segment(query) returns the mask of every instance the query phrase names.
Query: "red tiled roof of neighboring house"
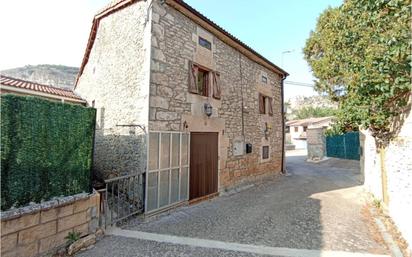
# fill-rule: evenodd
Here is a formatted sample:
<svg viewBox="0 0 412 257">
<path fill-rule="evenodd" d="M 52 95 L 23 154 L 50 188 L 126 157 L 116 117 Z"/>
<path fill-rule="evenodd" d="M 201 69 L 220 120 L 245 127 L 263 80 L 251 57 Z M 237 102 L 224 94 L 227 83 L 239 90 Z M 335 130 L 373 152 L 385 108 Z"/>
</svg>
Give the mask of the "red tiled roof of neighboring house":
<svg viewBox="0 0 412 257">
<path fill-rule="evenodd" d="M 285 77 L 289 75 L 288 73 L 258 53 L 250 47 L 215 23 L 195 9 L 186 3 L 182 0 L 166 0 L 166 3 L 172 4 L 174 8 L 181 12 L 180 8 L 175 8 L 179 6 L 187 10 L 192 14 L 219 32 L 223 35 L 227 37 L 245 50 L 263 61 L 263 63 L 267 65 L 277 72 Z M 92 49 L 99 25 L 100 20 L 105 17 L 130 5 L 141 0 L 113 0 L 96 14 L 93 19 L 92 26 L 85 52 L 80 68 L 76 82 L 74 87 L 76 87 L 79 79 L 82 74 L 87 63 L 89 58 L 90 53 Z M 193 20 L 190 16 L 189 18 Z M 216 33 L 212 33 L 216 35 Z"/>
<path fill-rule="evenodd" d="M 62 99 L 67 98 L 67 100 L 73 99 L 73 101 L 80 102 L 86 102 L 82 98 L 75 94 L 73 91 L 54 87 L 53 86 L 45 85 L 33 82 L 10 77 L 2 75 L 0 75 L 0 84 L 2 89 L 12 90 L 14 89 L 19 90 L 27 90 L 28 92 L 32 91 L 33 96 L 37 94 L 35 93 L 40 93 L 51 96 L 55 96 L 52 98 L 60 98 Z M 4 88 L 8 86 L 10 88 Z"/>
<path fill-rule="evenodd" d="M 333 117 L 320 117 L 318 118 L 311 118 L 296 120 L 292 120 L 285 123 L 286 126 L 307 126 L 309 125 L 318 123 L 323 122 L 329 121 L 333 119 Z"/>
</svg>

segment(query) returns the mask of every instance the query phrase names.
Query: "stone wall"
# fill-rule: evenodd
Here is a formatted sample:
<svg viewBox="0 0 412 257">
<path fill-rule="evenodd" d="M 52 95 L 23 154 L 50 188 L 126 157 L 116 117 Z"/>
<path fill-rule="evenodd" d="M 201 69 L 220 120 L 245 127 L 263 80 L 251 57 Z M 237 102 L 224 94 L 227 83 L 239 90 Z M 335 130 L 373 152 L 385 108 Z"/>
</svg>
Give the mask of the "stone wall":
<svg viewBox="0 0 412 257">
<path fill-rule="evenodd" d="M 367 131 L 363 131 L 361 140 L 363 153 L 361 157 L 361 165 L 365 178 L 365 187 L 369 192 L 373 193 L 376 198 L 380 200 L 385 200 L 384 204 L 388 210 L 391 217 L 406 240 L 409 244 L 410 250 L 412 243 L 412 163 L 412 115 L 409 115 L 406 119 L 399 134 L 389 145 L 384 152 L 384 172 L 382 174 L 380 154 L 376 152 L 375 140 Z"/>
<path fill-rule="evenodd" d="M 70 232 L 80 232 L 82 236 L 94 233 L 98 227 L 99 217 L 100 196 L 97 192 L 92 194 L 81 194 L 62 198 L 46 202 L 4 212 L 1 213 L 1 256 L 6 257 L 27 257 L 38 256 L 52 253 L 57 249 L 66 245 L 67 240 L 66 238 Z"/>
<path fill-rule="evenodd" d="M 148 109 L 150 53 L 150 33 L 151 29 L 150 14 L 147 10 L 149 3 L 145 1 L 139 1 L 106 17 L 101 19 L 98 27 L 96 38 L 87 63 L 75 90 L 81 96 L 97 109 L 97 115 L 94 160 L 94 171 L 100 178 L 107 178 L 132 173 L 138 173 L 145 170 L 146 162 L 146 138 L 145 133 L 148 123 Z"/>
<path fill-rule="evenodd" d="M 318 161 L 322 160 L 327 157 L 326 156 L 326 143 L 325 132 L 325 128 L 308 128 L 307 131 L 307 157 L 308 161 Z"/>
<path fill-rule="evenodd" d="M 158 1 L 154 1 L 152 18 L 152 46 L 149 123 L 150 131 L 188 131 L 219 132 L 219 186 L 221 190 L 263 175 L 279 173 L 281 169 L 282 143 L 281 90 L 281 80 L 280 75 L 274 73 L 249 59 L 238 51 L 223 42 L 182 14 L 166 4 L 161 5 Z M 189 61 L 193 61 L 209 69 L 220 72 L 222 95 L 221 100 L 195 95 L 188 92 Z M 273 108 L 274 115 L 259 114 L 258 97 L 259 92 L 274 98 Z M 250 154 L 242 154 L 236 157 L 233 152 L 233 145 L 235 141 L 252 144 L 254 151 Z M 198 35 L 212 42 L 211 50 L 206 49 L 198 44 Z M 262 145 L 270 145 L 270 157 L 268 161 L 261 159 Z M 213 114 L 209 119 L 203 112 L 203 106 L 208 101 L 213 107 Z M 263 74 L 268 77 L 268 83 L 264 84 L 260 81 Z M 243 105 L 243 129 L 242 126 L 242 101 Z M 268 128 L 266 136 L 264 130 Z"/>
</svg>

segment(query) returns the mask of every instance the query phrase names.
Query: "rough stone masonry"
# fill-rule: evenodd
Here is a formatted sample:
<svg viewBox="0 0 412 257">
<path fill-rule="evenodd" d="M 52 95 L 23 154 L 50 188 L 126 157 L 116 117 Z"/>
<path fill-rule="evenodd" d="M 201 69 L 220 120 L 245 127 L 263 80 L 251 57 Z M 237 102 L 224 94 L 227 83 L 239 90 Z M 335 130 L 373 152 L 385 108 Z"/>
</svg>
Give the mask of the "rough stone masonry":
<svg viewBox="0 0 412 257">
<path fill-rule="evenodd" d="M 221 40 L 218 36 L 200 25 L 196 20 L 187 16 L 167 3 L 155 1 L 137 1 L 100 19 L 95 39 L 83 71 L 76 86 L 76 92 L 98 109 L 95 151 L 95 170 L 104 178 L 135 172 L 142 172 L 146 169 L 147 157 L 146 134 L 151 131 L 218 132 L 218 165 L 219 191 L 272 174 L 277 174 L 281 171 L 282 153 L 282 113 L 281 80 L 286 73 L 272 71 Z M 189 61 L 220 74 L 221 96 L 220 100 L 192 93 L 188 91 L 189 71 Z M 259 94 L 267 96 L 272 102 L 273 115 L 259 113 Z M 208 103 L 214 108 L 211 117 L 207 117 L 203 110 L 204 103 Z M 211 43 L 210 50 L 199 44 L 199 36 Z M 243 148 L 247 142 L 252 145 L 252 152 L 247 154 Z M 240 154 L 233 151 L 235 146 L 242 146 Z M 263 147 L 269 152 L 268 158 L 263 158 Z M 141 127 L 118 126 L 138 123 Z"/>
</svg>

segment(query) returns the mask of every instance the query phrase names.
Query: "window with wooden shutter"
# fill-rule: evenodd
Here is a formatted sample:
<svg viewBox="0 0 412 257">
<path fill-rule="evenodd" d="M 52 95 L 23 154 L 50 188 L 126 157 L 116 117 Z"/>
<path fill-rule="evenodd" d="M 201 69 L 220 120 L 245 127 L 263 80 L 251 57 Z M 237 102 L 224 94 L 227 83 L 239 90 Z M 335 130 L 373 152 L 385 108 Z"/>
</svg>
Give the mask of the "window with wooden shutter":
<svg viewBox="0 0 412 257">
<path fill-rule="evenodd" d="M 213 76 L 211 79 L 211 74 L 213 73 L 209 70 L 205 68 L 199 66 L 190 61 L 189 64 L 189 85 L 188 85 L 190 94 L 191 93 L 198 94 L 204 96 L 210 96 L 211 93 L 210 90 L 213 83 Z"/>
<path fill-rule="evenodd" d="M 259 94 L 259 113 L 261 114 L 265 114 L 265 96 L 261 94 Z"/>
<path fill-rule="evenodd" d="M 189 81 L 188 85 L 189 89 L 189 92 L 197 94 L 199 94 L 198 85 L 197 87 L 198 75 L 198 67 L 191 61 L 189 61 Z"/>
<path fill-rule="evenodd" d="M 271 97 L 267 97 L 268 107 L 268 114 L 271 116 L 273 116 L 273 108 L 272 104 L 273 100 Z"/>
<path fill-rule="evenodd" d="M 216 99 L 221 99 L 221 91 L 220 78 L 220 74 L 216 72 L 213 72 L 213 97 Z"/>
</svg>

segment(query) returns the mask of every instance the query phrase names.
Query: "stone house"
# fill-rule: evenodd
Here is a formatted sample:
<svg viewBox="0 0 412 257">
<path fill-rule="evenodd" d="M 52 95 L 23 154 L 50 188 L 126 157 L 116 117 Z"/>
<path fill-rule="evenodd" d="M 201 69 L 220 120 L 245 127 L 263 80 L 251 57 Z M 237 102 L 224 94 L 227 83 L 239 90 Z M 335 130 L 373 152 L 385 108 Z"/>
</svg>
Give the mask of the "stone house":
<svg viewBox="0 0 412 257">
<path fill-rule="evenodd" d="M 286 129 L 286 141 L 294 145 L 296 149 L 307 149 L 307 128 L 325 128 L 329 127 L 332 121 L 333 117 L 320 117 L 318 118 L 311 118 L 296 120 L 290 120 L 285 123 Z"/>
<path fill-rule="evenodd" d="M 124 0 L 113 2 L 97 14 L 94 18 L 89 40 L 74 90 L 97 109 L 97 125 L 95 143 L 95 171 L 100 177 L 107 178 L 137 172 L 145 172 L 145 212 L 151 212 L 164 209 L 189 200 L 197 200 L 212 196 L 238 185 L 280 173 L 283 168 L 283 124 L 283 81 L 288 74 L 181 0 L 151 1 Z"/>
</svg>

